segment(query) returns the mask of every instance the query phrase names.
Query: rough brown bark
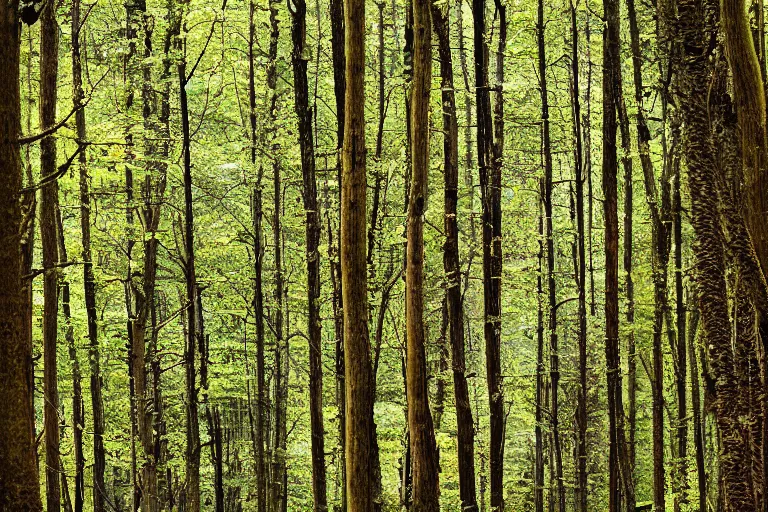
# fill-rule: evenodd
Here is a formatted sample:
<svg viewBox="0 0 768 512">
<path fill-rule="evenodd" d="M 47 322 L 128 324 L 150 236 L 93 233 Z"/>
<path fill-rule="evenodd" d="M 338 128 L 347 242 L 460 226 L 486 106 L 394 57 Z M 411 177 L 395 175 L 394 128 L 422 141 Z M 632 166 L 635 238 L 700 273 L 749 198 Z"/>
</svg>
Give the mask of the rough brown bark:
<svg viewBox="0 0 768 512">
<path fill-rule="evenodd" d="M 715 150 L 710 132 L 709 95 L 711 81 L 710 44 L 715 33 L 718 7 L 716 2 L 709 0 L 681 0 L 679 4 L 679 27 L 683 51 L 683 72 L 687 78 L 681 85 L 682 110 L 684 118 L 684 135 L 691 201 L 691 222 L 696 238 L 695 245 L 697 298 L 701 315 L 702 334 L 708 351 L 710 367 L 715 379 L 715 395 L 713 405 L 721 435 L 720 475 L 730 510 L 738 512 L 754 510 L 754 505 L 749 464 L 745 464 L 747 447 L 743 437 L 740 402 L 730 338 L 730 321 L 726 299 L 723 292 L 726 288 L 723 240 L 717 202 Z"/>
<path fill-rule="evenodd" d="M 423 228 L 428 188 L 429 158 L 429 112 L 431 77 L 431 33 L 430 0 L 413 0 L 413 24 L 414 36 L 410 118 L 411 142 L 411 185 L 407 219 L 406 274 L 406 319 L 407 341 L 406 381 L 408 401 L 408 421 L 413 481 L 412 502 L 413 509 L 417 511 L 430 512 L 439 510 L 439 490 L 437 452 L 432 417 L 429 406 L 428 395 L 425 339 L 423 286 L 424 282 L 424 245 Z"/>
<path fill-rule="evenodd" d="M 443 261 L 445 274 L 446 304 L 448 319 L 448 335 L 450 340 L 456 413 L 459 484 L 459 492 L 463 511 L 477 512 L 474 453 L 474 426 L 466 374 L 464 322 L 459 253 L 459 236 L 457 212 L 458 194 L 458 131 L 448 16 L 441 6 L 432 1 L 432 19 L 438 43 L 443 107 L 444 197 L 444 224 L 445 236 Z"/>
<path fill-rule="evenodd" d="M 58 194 L 58 183 L 55 179 L 41 190 L 40 228 L 44 274 L 44 308 L 43 331 L 44 359 L 44 410 L 46 459 L 46 511 L 57 512 L 61 509 L 61 466 L 59 446 L 59 409 L 57 351 L 58 331 L 58 271 L 56 267 L 59 262 L 57 226 Z M 56 124 L 59 35 L 59 29 L 56 19 L 55 4 L 49 3 L 43 9 L 40 22 L 40 126 L 44 130 Z M 40 166 L 42 179 L 56 174 L 56 140 L 53 135 L 41 139 L 40 152 Z"/>
<path fill-rule="evenodd" d="M 617 156 L 617 107 L 620 100 L 617 85 L 620 81 L 619 34 L 619 9 L 618 0 L 606 0 L 603 5 L 606 28 L 603 34 L 603 170 L 602 183 L 604 199 L 605 245 L 605 339 L 609 425 L 609 512 L 617 512 L 621 505 L 622 485 L 628 485 L 629 478 L 622 479 L 622 474 L 627 475 L 626 443 L 624 434 L 619 336 L 618 272 L 619 244 L 617 184 L 618 165 Z"/>
<path fill-rule="evenodd" d="M 344 320 L 344 343 L 346 410 L 345 434 L 346 474 L 355 476 L 347 479 L 347 510 L 351 512 L 369 512 L 373 507 L 371 472 L 371 449 L 373 426 L 373 401 L 370 388 L 372 376 L 368 327 L 368 314 L 366 256 L 366 179 L 365 114 L 364 109 L 365 87 L 365 5 L 363 0 L 344 0 L 345 25 L 346 83 L 344 111 L 345 116 L 342 158 L 341 225 L 341 273 Z"/>
<path fill-rule="evenodd" d="M 486 368 L 490 413 L 490 447 L 491 508 L 494 512 L 503 510 L 504 401 L 501 380 L 500 342 L 501 334 L 501 207 L 500 203 L 501 167 L 500 147 L 494 145 L 494 120 L 492 116 L 488 71 L 489 59 L 486 24 L 486 0 L 473 0 L 472 9 L 474 24 L 475 83 L 476 97 L 478 163 L 482 201 L 483 237 L 484 334 L 486 349 Z M 503 32 L 507 29 L 502 22 Z"/>
<path fill-rule="evenodd" d="M 341 286 L 340 245 L 340 238 L 334 244 L 331 217 L 328 212 L 328 250 L 333 291 L 332 297 L 334 316 L 334 326 L 336 338 L 335 363 L 336 385 L 336 399 L 338 408 L 339 458 L 341 497 L 341 512 L 346 512 L 347 502 L 346 496 L 347 486 L 345 454 L 345 423 L 346 413 L 345 396 L 344 343 L 344 329 Z M 345 101 L 345 73 L 346 63 L 345 50 L 344 5 L 343 0 L 330 0 L 331 38 L 335 103 L 336 107 L 336 142 L 337 158 L 336 163 L 337 183 L 341 184 L 342 165 L 341 154 L 344 139 Z M 338 213 L 340 221 L 340 209 Z"/>
<path fill-rule="evenodd" d="M 32 400 L 32 347 L 26 335 L 24 310 L 29 296 L 30 281 L 22 282 L 22 256 L 21 249 L 22 217 L 20 197 L 22 176 L 19 146 L 14 142 L 19 138 L 21 123 L 19 77 L 20 51 L 20 27 L 17 16 L 18 2 L 13 1 L 0 3 L 0 68 L 8 83 L 0 89 L 0 210 L 4 218 L 0 225 L 0 320 L 0 382 L 0 403 L 6 404 L 0 418 L 0 481 L 0 508 L 15 508 L 33 511 L 42 511 L 35 444 L 33 417 L 30 413 Z"/>
</svg>

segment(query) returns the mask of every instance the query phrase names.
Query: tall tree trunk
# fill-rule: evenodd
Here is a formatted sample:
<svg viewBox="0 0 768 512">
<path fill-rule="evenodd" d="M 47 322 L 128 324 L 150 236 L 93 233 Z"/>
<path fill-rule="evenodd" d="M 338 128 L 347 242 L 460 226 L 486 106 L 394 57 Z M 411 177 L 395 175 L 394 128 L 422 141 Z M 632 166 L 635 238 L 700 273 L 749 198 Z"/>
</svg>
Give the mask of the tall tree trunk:
<svg viewBox="0 0 768 512">
<path fill-rule="evenodd" d="M 558 343 L 555 269 L 555 254 L 553 230 L 553 176 L 552 154 L 550 136 L 549 106 L 546 74 L 547 70 L 545 36 L 544 1 L 539 0 L 538 5 L 537 38 L 538 68 L 539 73 L 542 121 L 542 146 L 544 169 L 543 187 L 541 193 L 543 198 L 546 248 L 548 311 L 548 325 L 550 360 L 551 404 L 550 413 L 555 467 L 553 469 L 557 487 L 558 512 L 565 512 L 566 499 L 563 472 L 562 451 L 559 424 L 559 364 L 560 360 Z"/>
<path fill-rule="evenodd" d="M 537 330 L 535 412 L 534 497 L 534 512 L 544 512 L 544 480 L 545 476 L 543 418 L 544 414 L 545 376 L 544 349 L 543 269 L 544 251 L 544 230 L 543 201 L 539 200 L 539 240 L 537 286 Z"/>
<path fill-rule="evenodd" d="M 191 168 L 191 146 L 188 102 L 186 88 L 189 78 L 186 71 L 186 42 L 180 42 L 181 57 L 177 66 L 182 133 L 182 160 L 184 203 L 184 227 L 183 231 L 184 253 L 183 258 L 186 294 L 185 298 L 187 314 L 187 330 L 185 357 L 186 399 L 186 449 L 185 453 L 186 471 L 186 509 L 192 512 L 200 511 L 200 445 L 196 356 L 203 333 L 198 331 L 199 317 L 203 312 L 198 310 L 198 293 L 195 263 L 194 240 L 194 219 Z"/>
<path fill-rule="evenodd" d="M 677 479 L 680 487 L 680 497 L 675 499 L 675 508 L 679 511 L 680 505 L 688 502 L 688 494 L 689 486 L 687 478 L 688 436 L 687 375 L 687 317 L 683 281 L 683 252 L 681 178 L 679 148 L 675 152 L 672 171 L 673 187 L 672 207 L 674 248 L 674 269 L 677 336 L 675 373 L 676 379 L 676 390 L 678 407 L 677 416 L 677 430 L 676 435 L 678 464 L 676 469 L 679 475 Z M 674 137 L 675 147 L 679 136 L 679 127 Z"/>
<path fill-rule="evenodd" d="M 84 475 L 85 461 L 83 447 L 83 438 L 85 413 L 82 392 L 81 382 L 82 378 L 75 340 L 72 319 L 70 293 L 70 282 L 63 278 L 60 284 L 62 308 L 65 321 L 65 338 L 72 367 L 72 439 L 75 468 L 75 499 L 74 508 L 70 507 L 75 512 L 83 512 L 85 487 L 84 486 Z M 60 211 L 57 211 L 57 239 L 59 255 L 62 262 L 68 262 L 63 225 Z M 65 496 L 64 500 L 69 500 L 69 496 Z M 62 486 L 66 488 L 66 483 Z"/>
<path fill-rule="evenodd" d="M 690 367 L 691 387 L 691 400 L 693 423 L 693 438 L 694 442 L 699 496 L 698 501 L 700 512 L 707 512 L 707 477 L 705 461 L 704 431 L 702 421 L 702 413 L 700 393 L 699 372 L 697 360 L 697 352 L 695 346 L 699 317 L 699 312 L 697 308 L 693 308 L 690 312 L 690 318 L 686 342 Z"/>
<path fill-rule="evenodd" d="M 0 228 L 0 316 L 3 320 L 0 330 L 0 403 L 7 404 L 0 416 L 0 458 L 3 462 L 0 467 L 0 508 L 13 509 L 42 510 L 34 431 L 34 417 L 32 413 L 33 389 L 31 332 L 27 329 L 25 312 L 31 308 L 31 279 L 22 280 L 22 243 L 23 221 L 21 207 L 22 172 L 19 145 L 15 143 L 20 134 L 21 120 L 19 75 L 20 53 L 20 25 L 18 21 L 18 1 L 0 3 L 0 68 L 7 82 L 0 90 L 0 140 L 7 141 L 0 144 L 0 160 L 2 167 L 0 174 L 0 203 L 4 217 Z M 26 215 L 35 216 L 33 210 Z"/>
<path fill-rule="evenodd" d="M 720 473 L 730 511 L 754 511 L 749 464 L 744 464 L 747 450 L 741 431 L 741 408 L 737 406 L 739 393 L 733 361 L 727 300 L 723 292 L 726 288 L 723 238 L 717 203 L 717 190 L 713 181 L 716 171 L 715 152 L 710 131 L 709 105 L 711 84 L 710 41 L 716 30 L 718 2 L 697 0 L 680 0 L 679 5 L 679 30 L 683 52 L 683 72 L 686 77 L 682 84 L 681 105 L 684 118 L 684 134 L 691 200 L 691 222 L 696 238 L 695 244 L 697 297 L 701 316 L 702 332 L 708 352 L 716 390 L 713 405 L 721 435 Z M 705 23 L 701 23 L 703 12 Z"/>
<path fill-rule="evenodd" d="M 346 443 L 345 447 L 346 474 L 355 476 L 347 479 L 347 511 L 352 512 L 367 512 L 373 509 L 372 483 L 370 475 L 373 422 L 373 402 L 370 388 L 372 377 L 368 328 L 368 314 L 366 258 L 366 193 L 364 85 L 365 69 L 365 6 L 363 0 L 344 0 L 346 55 L 346 85 L 344 111 L 345 115 L 342 159 L 341 224 L 341 272 L 344 321 L 344 348 L 346 403 Z"/>
<path fill-rule="evenodd" d="M 266 496 L 267 482 L 264 447 L 266 426 L 265 422 L 266 410 L 265 356 L 264 352 L 265 338 L 264 334 L 263 275 L 262 267 L 264 251 L 262 247 L 262 171 L 260 167 L 258 174 L 257 182 L 253 189 L 251 197 L 251 211 L 253 231 L 254 286 L 252 304 L 256 328 L 257 417 L 255 437 L 255 448 L 257 487 L 257 512 L 267 512 Z M 250 113 L 249 117 L 250 127 L 250 157 L 252 168 L 255 169 L 256 163 L 257 126 L 256 109 L 255 68 L 254 49 L 256 34 L 256 28 L 254 19 L 255 7 L 253 0 L 249 4 L 249 101 Z"/>
<path fill-rule="evenodd" d="M 339 425 L 339 464 L 341 495 L 341 512 L 346 512 L 347 508 L 346 462 L 345 458 L 346 448 L 346 420 L 344 352 L 344 328 L 341 285 L 340 238 L 334 244 L 331 217 L 328 213 L 328 248 L 331 278 L 333 289 L 332 297 L 336 343 L 335 356 L 336 391 Z M 345 49 L 344 4 L 343 0 L 330 0 L 331 38 L 335 104 L 336 108 L 336 145 L 337 157 L 336 161 L 337 183 L 341 184 L 342 170 L 341 153 L 344 139 L 345 103 L 345 74 L 346 62 Z"/>
<path fill-rule="evenodd" d="M 621 463 L 627 467 L 627 471 L 622 471 L 623 499 L 627 510 L 635 510 L 634 479 L 635 455 L 634 449 L 636 433 L 636 394 L 637 390 L 634 321 L 635 304 L 634 297 L 634 283 L 632 275 L 633 259 L 633 165 L 631 153 L 631 143 L 629 118 L 623 94 L 623 81 L 619 80 L 617 91 L 617 111 L 621 141 L 621 160 L 624 171 L 624 245 L 623 264 L 626 276 L 626 295 L 627 305 L 626 318 L 629 328 L 627 339 L 628 375 L 628 403 L 629 439 L 625 458 Z"/>
<path fill-rule="evenodd" d="M 307 60 L 308 53 L 305 48 L 306 40 L 306 2 L 302 0 L 288 1 L 288 6 L 292 16 L 292 39 L 293 43 L 292 60 L 294 79 L 295 109 L 298 120 L 299 143 L 301 152 L 301 163 L 303 179 L 303 201 L 305 212 L 308 314 L 310 410 L 312 465 L 312 484 L 315 512 L 323 512 L 327 510 L 325 456 L 324 444 L 322 366 L 322 329 L 320 317 L 320 259 L 318 250 L 321 232 L 315 172 L 315 163 L 312 112 L 308 104 Z"/>
<path fill-rule="evenodd" d="M 58 271 L 56 267 L 59 262 L 57 228 L 58 182 L 54 180 L 42 188 L 40 225 L 44 275 L 44 308 L 43 331 L 44 359 L 44 404 L 46 463 L 46 511 L 59 512 L 61 505 L 61 466 L 59 444 L 59 412 L 57 350 L 58 326 Z M 45 4 L 41 15 L 40 38 L 40 125 L 43 130 L 56 124 L 59 35 L 59 28 L 56 20 L 55 3 Z M 45 179 L 56 174 L 56 140 L 52 135 L 41 140 L 40 153 L 41 176 Z"/>
<path fill-rule="evenodd" d="M 619 9 L 618 0 L 605 0 L 604 5 L 604 17 L 607 25 L 603 35 L 603 169 L 602 183 L 604 199 L 605 245 L 605 339 L 609 425 L 609 512 L 619 511 L 622 491 L 622 474 L 628 475 L 628 463 L 623 421 L 621 370 L 619 340 L 618 275 L 619 242 L 617 184 L 618 165 L 617 158 L 617 109 L 619 98 L 620 65 L 619 50 Z M 623 485 L 632 485 L 626 477 Z"/>
<path fill-rule="evenodd" d="M 577 512 L 587 512 L 588 496 L 587 445 L 588 412 L 587 408 L 588 378 L 586 301 L 586 268 L 584 206 L 584 160 L 583 156 L 579 61 L 579 38 L 576 3 L 570 1 L 572 55 L 571 53 L 573 125 L 575 145 L 575 181 L 577 238 L 576 245 L 577 270 L 576 275 L 578 298 L 578 321 L 579 385 L 576 410 L 577 438 L 576 457 L 577 455 L 576 480 L 577 485 L 575 508 Z"/>
<path fill-rule="evenodd" d="M 89 348 L 90 388 L 93 423 L 93 458 L 92 503 L 94 512 L 104 512 L 104 507 L 106 490 L 104 476 L 106 468 L 104 442 L 104 415 L 101 384 L 101 369 L 96 306 L 96 286 L 93 268 L 91 245 L 90 194 L 86 151 L 84 148 L 79 155 L 79 176 L 80 216 L 83 270 L 83 277 Z M 73 99 L 74 107 L 79 109 L 75 114 L 77 141 L 81 144 L 87 140 L 85 109 L 83 104 L 84 94 L 82 83 L 82 67 L 80 43 L 83 28 L 80 12 L 80 0 L 72 0 L 71 14 L 73 30 L 72 39 L 72 65 Z"/>
<path fill-rule="evenodd" d="M 406 303 L 407 341 L 406 381 L 408 400 L 408 423 L 412 462 L 413 484 L 413 510 L 428 512 L 439 510 L 439 492 L 437 450 L 432 419 L 428 399 L 425 330 L 423 319 L 424 246 L 423 227 L 428 189 L 429 157 L 429 110 L 431 83 L 431 31 L 430 0 L 413 0 L 414 49 L 413 54 L 413 78 L 411 92 L 410 128 L 411 132 L 411 182 L 407 221 Z"/>
<path fill-rule="evenodd" d="M 459 484 L 459 493 L 463 511 L 477 512 L 474 452 L 474 427 L 466 374 L 464 323 L 459 253 L 459 236 L 457 212 L 458 194 L 458 124 L 454 88 L 453 66 L 450 42 L 450 28 L 448 15 L 438 3 L 432 1 L 432 19 L 437 38 L 440 67 L 443 111 L 444 193 L 444 223 L 445 237 L 443 259 L 446 283 L 446 305 L 448 316 L 448 335 L 450 340 L 456 414 Z M 460 10 L 456 16 L 462 16 Z"/>
<path fill-rule="evenodd" d="M 501 283 L 501 224 L 500 193 L 501 155 L 496 155 L 494 149 L 494 134 L 488 75 L 489 55 L 486 26 L 486 0 L 473 0 L 472 9 L 474 24 L 475 83 L 476 91 L 478 163 L 482 198 L 483 238 L 484 333 L 486 348 L 486 368 L 490 409 L 490 452 L 491 508 L 494 512 L 503 510 L 503 459 L 504 437 L 504 404 L 501 377 L 500 345 L 501 329 L 500 287 Z"/>
</svg>

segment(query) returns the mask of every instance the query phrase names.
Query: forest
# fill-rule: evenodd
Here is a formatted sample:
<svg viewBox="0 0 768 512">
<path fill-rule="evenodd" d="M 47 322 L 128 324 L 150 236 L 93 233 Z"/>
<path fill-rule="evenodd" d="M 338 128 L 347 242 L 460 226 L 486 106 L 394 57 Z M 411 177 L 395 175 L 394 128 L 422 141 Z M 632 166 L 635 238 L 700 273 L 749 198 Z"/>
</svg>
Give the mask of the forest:
<svg viewBox="0 0 768 512">
<path fill-rule="evenodd" d="M 438 512 L 768 512 L 768 91 L 764 0 L 3 0 L 0 8 L 0 511 L 95 512 Z"/>
</svg>

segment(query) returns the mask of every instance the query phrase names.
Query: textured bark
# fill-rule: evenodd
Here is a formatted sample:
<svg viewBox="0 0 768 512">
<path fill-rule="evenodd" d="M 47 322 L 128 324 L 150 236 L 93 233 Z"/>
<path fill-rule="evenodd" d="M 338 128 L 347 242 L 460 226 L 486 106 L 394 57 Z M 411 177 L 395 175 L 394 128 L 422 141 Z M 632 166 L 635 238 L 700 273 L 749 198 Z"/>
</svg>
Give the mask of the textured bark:
<svg viewBox="0 0 768 512">
<path fill-rule="evenodd" d="M 685 155 L 687 163 L 691 201 L 691 221 L 696 239 L 695 243 L 697 296 L 701 318 L 702 334 L 708 351 L 710 367 L 715 379 L 714 409 L 721 436 L 720 474 L 729 510 L 738 512 L 754 510 L 750 468 L 745 462 L 748 450 L 744 438 L 738 387 L 730 338 L 730 322 L 726 297 L 723 292 L 726 288 L 723 237 L 718 213 L 717 192 L 715 185 L 716 163 L 710 128 L 708 93 L 711 84 L 710 43 L 716 30 L 717 2 L 697 0 L 682 0 L 679 4 L 679 27 L 683 50 L 683 71 L 687 79 L 681 85 L 682 110 L 684 118 Z"/>
<path fill-rule="evenodd" d="M 59 444 L 59 410 L 57 352 L 58 330 L 58 271 L 55 265 L 59 264 L 57 225 L 59 183 L 55 180 L 41 189 L 40 228 L 44 274 L 44 308 L 43 331 L 44 359 L 44 410 L 46 459 L 46 511 L 59 512 L 61 505 L 61 466 Z M 56 124 L 59 35 L 59 28 L 56 19 L 55 4 L 50 3 L 43 8 L 40 23 L 40 126 L 44 130 Z M 40 170 L 43 179 L 56 173 L 56 139 L 51 135 L 41 140 L 40 151 Z"/>
<path fill-rule="evenodd" d="M 345 454 L 345 420 L 346 416 L 345 393 L 344 344 L 344 328 L 341 287 L 340 239 L 334 244 L 333 237 L 333 223 L 328 212 L 328 252 L 333 293 L 332 297 L 336 340 L 335 358 L 336 400 L 338 408 L 339 456 L 339 466 L 341 494 L 341 512 L 346 512 L 347 502 L 346 496 L 347 486 Z M 345 71 L 346 65 L 345 46 L 344 11 L 344 0 L 330 0 L 329 4 L 331 23 L 331 47 L 333 67 L 334 93 L 336 108 L 336 148 L 338 155 L 336 162 L 337 183 L 341 184 L 342 165 L 341 154 L 344 139 L 345 101 Z M 340 221 L 340 209 L 338 213 Z"/>
<path fill-rule="evenodd" d="M 407 342 L 406 382 L 408 401 L 408 421 L 413 481 L 412 506 L 415 511 L 431 512 L 439 510 L 439 492 L 437 452 L 432 417 L 429 407 L 425 339 L 423 286 L 424 282 L 424 218 L 428 189 L 429 157 L 429 112 L 431 77 L 431 31 L 430 0 L 413 0 L 413 26 L 414 36 L 413 59 L 413 79 L 411 89 L 410 121 L 411 139 L 411 185 L 407 219 L 406 274 L 406 320 Z"/>
<path fill-rule="evenodd" d="M 30 413 L 32 398 L 32 347 L 26 335 L 24 310 L 29 296 L 29 281 L 22 282 L 22 254 L 21 249 L 22 217 L 20 195 L 22 176 L 19 146 L 11 142 L 19 138 L 21 123 L 19 77 L 20 49 L 20 27 L 17 16 L 18 2 L 13 1 L 0 4 L 0 69 L 8 81 L 0 90 L 0 202 L 3 221 L 0 225 L 0 266 L 3 270 L 0 274 L 0 359 L 0 403 L 6 404 L 0 418 L 0 462 L 0 508 L 42 511 L 35 444 L 33 417 Z"/>
<path fill-rule="evenodd" d="M 492 116 L 488 71 L 489 59 L 486 24 L 486 0 L 473 0 L 475 75 L 478 163 L 482 201 L 483 237 L 484 334 L 486 353 L 486 368 L 490 414 L 490 455 L 491 511 L 503 511 L 504 400 L 501 379 L 500 341 L 501 335 L 501 206 L 500 202 L 501 158 L 500 150 L 504 145 L 494 145 L 494 120 Z M 507 28 L 502 24 L 502 34 Z"/>
<path fill-rule="evenodd" d="M 606 21 L 606 28 L 603 34 L 603 166 L 602 185 L 604 197 L 605 249 L 605 340 L 609 425 L 609 512 L 619 511 L 622 491 L 633 484 L 628 476 L 628 461 L 623 421 L 621 367 L 619 341 L 618 272 L 619 245 L 617 183 L 618 168 L 616 139 L 617 135 L 617 109 L 620 99 L 618 92 L 620 80 L 619 37 L 619 9 L 618 0 L 605 0 L 604 5 L 604 17 Z"/>
<path fill-rule="evenodd" d="M 766 113 L 765 92 L 760 65 L 753 41 L 745 0 L 724 0 L 721 4 L 721 18 L 725 41 L 726 54 L 731 71 L 735 106 L 740 134 L 746 219 L 753 245 L 764 274 L 768 271 L 768 227 L 765 222 L 765 213 L 768 209 L 768 168 L 766 160 Z"/>
<path fill-rule="evenodd" d="M 691 387 L 691 399 L 693 426 L 693 435 L 699 496 L 698 500 L 699 510 L 706 512 L 707 508 L 707 476 L 705 458 L 705 433 L 703 429 L 699 374 L 696 346 L 695 346 L 700 315 L 697 308 L 693 308 L 690 313 L 690 318 L 687 332 L 688 336 L 686 342 L 690 367 Z"/>
<path fill-rule="evenodd" d="M 373 398 L 371 394 L 372 373 L 370 359 L 370 345 L 368 329 L 366 253 L 366 160 L 364 99 L 365 95 L 365 6 L 363 0 L 344 0 L 345 25 L 346 83 L 344 113 L 345 117 L 342 158 L 341 225 L 341 275 L 344 322 L 344 345 L 346 410 L 345 433 L 346 474 L 355 476 L 346 480 L 347 496 L 347 510 L 351 512 L 368 512 L 373 509 L 371 469 L 371 450 L 373 426 Z"/>
<path fill-rule="evenodd" d="M 477 512 L 474 453 L 474 426 L 466 374 L 463 304 L 460 269 L 457 208 L 458 196 L 458 131 L 448 15 L 434 0 L 432 6 L 432 19 L 437 39 L 440 65 L 443 113 L 444 193 L 444 223 L 445 237 L 443 259 L 446 284 L 446 306 L 448 318 L 448 336 L 450 341 L 455 405 L 456 409 L 459 488 L 462 510 L 469 512 Z"/>
<path fill-rule="evenodd" d="M 324 446 L 322 360 L 322 329 L 320 315 L 320 259 L 318 250 L 321 232 L 315 172 L 315 163 L 312 112 L 309 106 L 307 73 L 306 30 L 306 2 L 302 0 L 289 1 L 288 6 L 292 16 L 292 61 L 294 78 L 295 108 L 298 124 L 299 140 L 303 181 L 303 201 L 305 213 L 307 275 L 309 359 L 309 379 L 312 467 L 312 485 L 315 512 L 327 511 L 326 474 L 324 455 Z"/>
</svg>

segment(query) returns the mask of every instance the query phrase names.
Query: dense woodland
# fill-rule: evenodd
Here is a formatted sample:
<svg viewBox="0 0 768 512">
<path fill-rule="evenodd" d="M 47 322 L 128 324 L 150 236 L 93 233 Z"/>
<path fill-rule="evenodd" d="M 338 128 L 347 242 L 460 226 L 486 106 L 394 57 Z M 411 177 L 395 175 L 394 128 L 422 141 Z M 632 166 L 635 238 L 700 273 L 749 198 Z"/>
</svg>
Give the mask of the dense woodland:
<svg viewBox="0 0 768 512">
<path fill-rule="evenodd" d="M 768 165 L 764 0 L 269 0 L 3 0 L 0 11 L 0 511 L 182 512 L 585 511 L 768 512 Z"/>
</svg>

